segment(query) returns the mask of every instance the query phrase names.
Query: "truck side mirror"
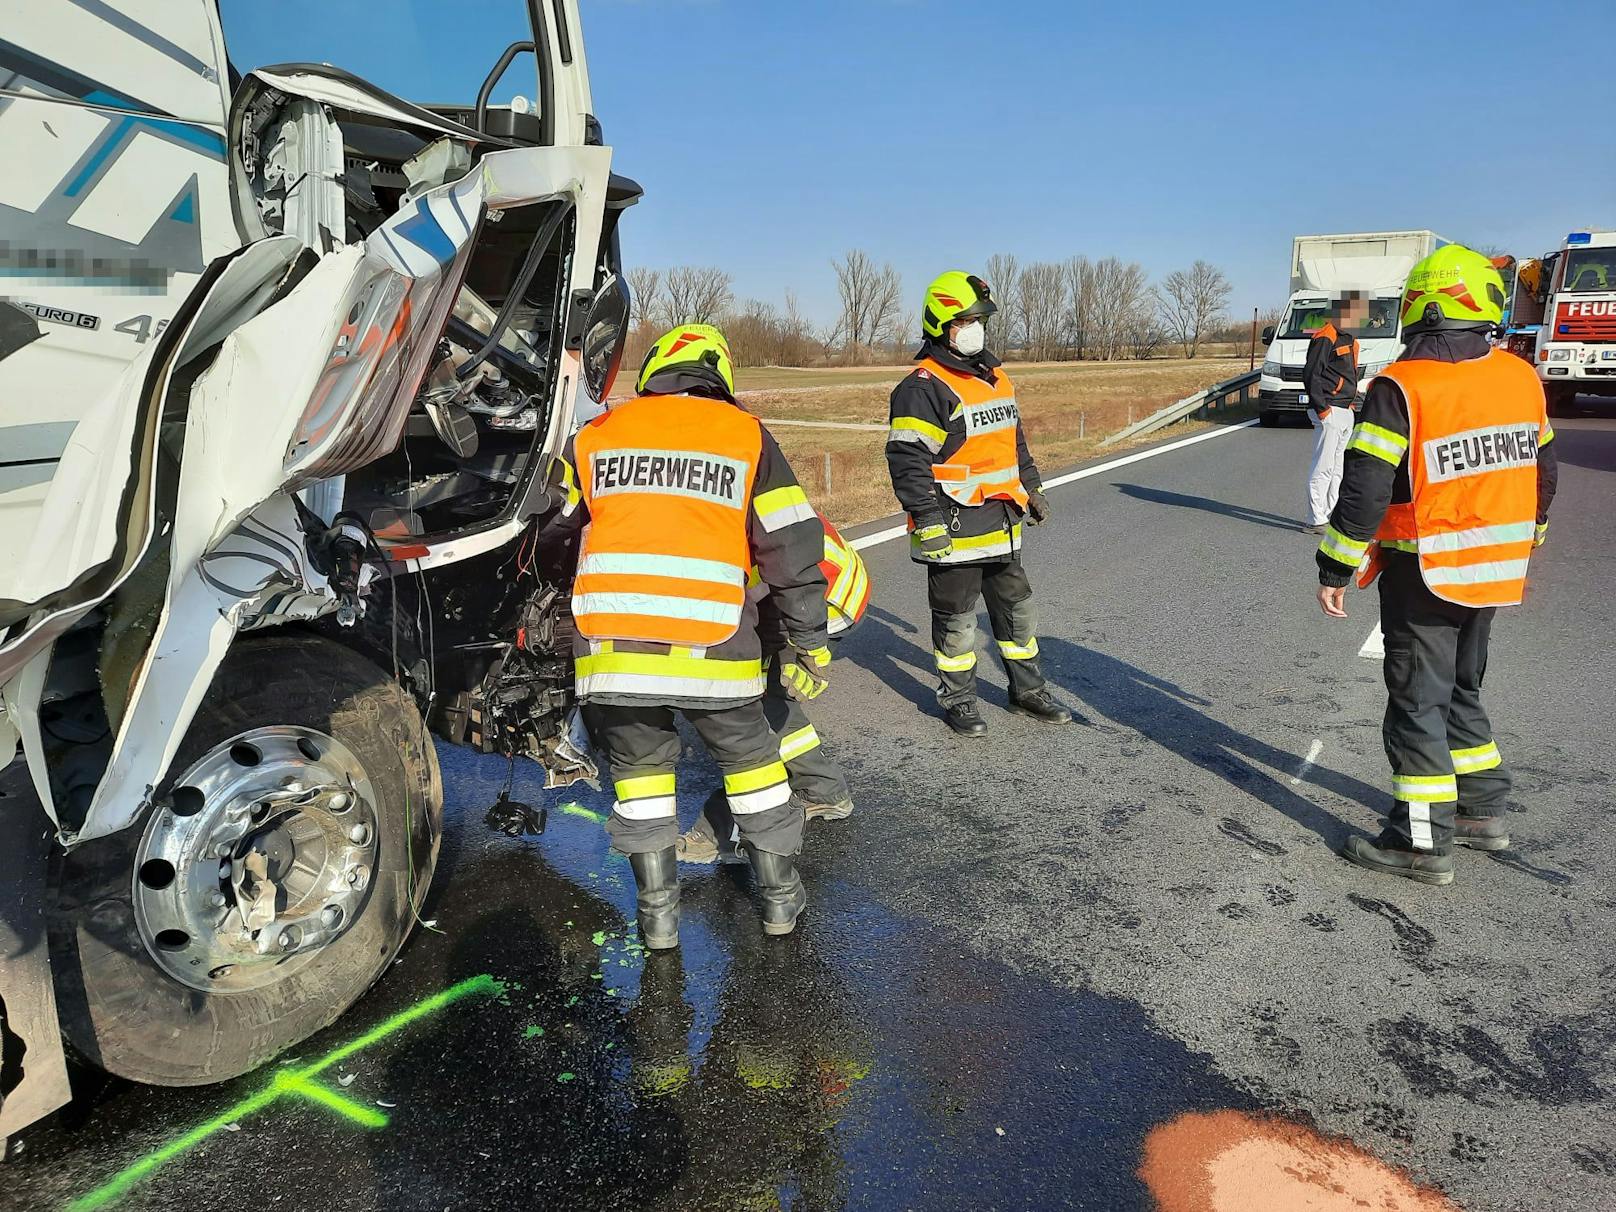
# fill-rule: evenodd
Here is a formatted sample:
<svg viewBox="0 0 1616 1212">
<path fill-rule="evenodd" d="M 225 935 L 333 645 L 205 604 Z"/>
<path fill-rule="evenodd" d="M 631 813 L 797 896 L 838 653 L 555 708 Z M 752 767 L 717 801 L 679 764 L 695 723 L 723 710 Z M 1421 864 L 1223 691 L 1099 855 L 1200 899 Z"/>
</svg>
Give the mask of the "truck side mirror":
<svg viewBox="0 0 1616 1212">
<path fill-rule="evenodd" d="M 1264 345 L 1270 344 L 1274 339 L 1276 331 L 1275 326 L 1269 325 L 1263 328 L 1261 334 L 1261 340 Z"/>
<path fill-rule="evenodd" d="M 585 385 L 592 399 L 603 404 L 609 394 L 620 365 L 627 334 L 631 300 L 626 280 L 614 273 L 608 273 L 606 279 L 594 293 L 584 320 L 580 343 Z"/>
</svg>

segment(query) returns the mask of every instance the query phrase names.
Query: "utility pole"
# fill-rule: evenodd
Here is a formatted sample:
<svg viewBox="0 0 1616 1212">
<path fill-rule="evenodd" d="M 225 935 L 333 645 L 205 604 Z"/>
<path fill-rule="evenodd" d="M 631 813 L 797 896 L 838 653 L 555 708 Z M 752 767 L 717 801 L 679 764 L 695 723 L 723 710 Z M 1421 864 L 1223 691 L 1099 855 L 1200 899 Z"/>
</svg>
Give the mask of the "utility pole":
<svg viewBox="0 0 1616 1212">
<path fill-rule="evenodd" d="M 1255 368 L 1255 351 L 1257 331 L 1258 308 L 1254 306 L 1251 325 L 1250 348 L 1248 363 L 1248 371 Z"/>
</svg>

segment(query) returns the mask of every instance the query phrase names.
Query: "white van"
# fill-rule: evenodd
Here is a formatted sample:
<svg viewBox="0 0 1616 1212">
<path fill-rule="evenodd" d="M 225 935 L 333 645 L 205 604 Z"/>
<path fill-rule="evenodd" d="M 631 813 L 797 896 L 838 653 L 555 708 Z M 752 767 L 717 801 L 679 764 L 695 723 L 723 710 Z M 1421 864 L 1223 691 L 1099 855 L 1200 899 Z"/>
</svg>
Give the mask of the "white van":
<svg viewBox="0 0 1616 1212">
<path fill-rule="evenodd" d="M 1310 406 L 1302 387 L 1302 375 L 1310 337 L 1329 319 L 1331 301 L 1345 291 L 1357 291 L 1369 297 L 1368 317 L 1362 326 L 1347 333 L 1360 341 L 1360 390 L 1401 352 L 1399 315 L 1401 295 L 1408 272 L 1416 262 L 1447 242 L 1429 230 L 1304 236 L 1294 238 L 1291 262 L 1291 293 L 1279 324 L 1264 329 L 1262 338 L 1267 348 L 1259 382 L 1260 423 L 1274 426 L 1286 414 L 1303 417 Z"/>
</svg>

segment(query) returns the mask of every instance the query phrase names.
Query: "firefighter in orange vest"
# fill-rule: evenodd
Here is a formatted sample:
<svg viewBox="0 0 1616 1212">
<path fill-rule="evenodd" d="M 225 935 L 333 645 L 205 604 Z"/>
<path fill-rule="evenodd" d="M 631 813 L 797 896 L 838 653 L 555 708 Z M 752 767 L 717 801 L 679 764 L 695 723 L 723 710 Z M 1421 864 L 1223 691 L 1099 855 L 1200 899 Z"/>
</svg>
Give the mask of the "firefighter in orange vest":
<svg viewBox="0 0 1616 1212">
<path fill-rule="evenodd" d="M 769 432 L 734 402 L 732 361 L 722 333 L 707 324 L 676 326 L 652 347 L 640 371 L 637 397 L 612 407 L 576 432 L 554 472 L 570 525 L 586 523 L 572 597 L 577 687 L 590 735 L 610 764 L 617 799 L 606 827 L 616 849 L 628 855 L 636 878 L 641 939 L 652 950 L 676 946 L 678 919 L 676 764 L 682 750 L 674 712 L 684 714 L 715 759 L 761 899 L 765 932 L 789 934 L 807 901 L 793 858 L 802 848 L 803 810 L 791 797 L 779 744 L 760 703 L 766 683 L 755 601 L 746 588 L 753 566 L 780 616 L 784 639 L 778 673 L 790 693 L 811 699 L 825 688 L 829 657 L 821 523 Z"/>
<path fill-rule="evenodd" d="M 767 720 L 780 740 L 780 758 L 785 764 L 793 796 L 802 803 L 806 821 L 847 819 L 854 811 L 851 788 L 839 764 L 825 752 L 822 741 L 798 698 L 791 696 L 779 673 L 789 647 L 782 619 L 754 571 L 751 590 L 759 599 L 759 630 L 769 676 L 762 701 Z M 862 558 L 823 515 L 819 515 L 824 535 L 824 555 L 820 566 L 827 583 L 828 635 L 834 644 L 862 619 L 870 597 L 870 580 Z M 735 828 L 722 793 L 713 792 L 695 824 L 678 838 L 677 855 L 681 862 L 711 864 L 723 856 L 726 861 L 746 861 L 728 845 Z"/>
<path fill-rule="evenodd" d="M 1531 365 L 1491 347 L 1488 336 L 1501 319 L 1504 297 L 1502 278 L 1486 258 L 1463 246 L 1447 245 L 1416 265 L 1407 280 L 1401 314 L 1406 351 L 1372 383 L 1345 457 L 1340 497 L 1317 553 L 1320 603 L 1326 615 L 1343 618 L 1346 581 L 1361 567 L 1360 586 L 1379 578 L 1388 701 L 1382 736 L 1392 768 L 1393 808 L 1378 839 L 1351 838 L 1344 856 L 1360 866 L 1430 884 L 1452 883 L 1454 844 L 1495 851 L 1510 844 L 1502 813 L 1511 782 L 1480 695 L 1495 608 L 1522 602 L 1531 550 L 1543 542 L 1557 476 L 1543 389 Z"/>
<path fill-rule="evenodd" d="M 987 733 L 976 699 L 976 609 L 983 599 L 1009 680 L 1011 710 L 1054 724 L 1068 724 L 1072 714 L 1051 695 L 1039 666 L 1033 594 L 1021 561 L 1023 516 L 1037 526 L 1051 513 L 1022 428 L 1011 380 L 985 346 L 984 321 L 997 311 L 987 283 L 977 276 L 950 270 L 929 285 L 922 307 L 924 342 L 916 358 L 920 364 L 892 391 L 886 457 L 895 494 L 911 521 L 911 558 L 927 567 L 934 656 L 940 679 L 939 699 L 950 727 L 960 735 L 976 737 Z"/>
</svg>

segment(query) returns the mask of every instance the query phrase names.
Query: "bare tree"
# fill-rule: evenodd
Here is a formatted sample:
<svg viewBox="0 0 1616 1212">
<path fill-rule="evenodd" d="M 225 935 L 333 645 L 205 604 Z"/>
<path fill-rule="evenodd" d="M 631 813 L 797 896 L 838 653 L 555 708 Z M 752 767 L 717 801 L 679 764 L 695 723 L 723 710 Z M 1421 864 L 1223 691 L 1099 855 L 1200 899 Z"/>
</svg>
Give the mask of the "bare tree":
<svg viewBox="0 0 1616 1212">
<path fill-rule="evenodd" d="M 1122 325 L 1121 338 L 1129 354 L 1135 359 L 1146 359 L 1154 356 L 1163 342 L 1164 336 L 1158 317 L 1158 308 L 1147 298 L 1126 315 Z"/>
<path fill-rule="evenodd" d="M 995 318 L 996 325 L 995 348 L 1004 354 L 1016 347 L 1024 332 L 1020 313 L 1019 290 L 1021 274 L 1017 258 L 1012 255 L 1000 253 L 992 255 L 987 261 L 982 275 L 990 290 L 992 299 L 1000 309 Z"/>
<path fill-rule="evenodd" d="M 1084 255 L 1070 257 L 1063 265 L 1063 271 L 1067 317 L 1066 325 L 1074 357 L 1081 361 L 1093 336 L 1093 306 L 1094 264 Z"/>
<path fill-rule="evenodd" d="M 1202 341 L 1223 318 L 1232 286 L 1219 268 L 1198 259 L 1189 270 L 1174 271 L 1164 279 L 1159 292 L 1161 317 L 1168 332 L 1182 347 L 1186 358 L 1195 358 Z"/>
<path fill-rule="evenodd" d="M 776 364 L 786 366 L 800 366 L 808 363 L 812 341 L 809 322 L 802 316 L 797 298 L 793 291 L 787 290 L 784 299 L 784 309 L 780 317 L 780 329 Z"/>
<path fill-rule="evenodd" d="M 1026 356 L 1035 361 L 1051 360 L 1059 356 L 1064 347 L 1068 326 L 1064 269 L 1059 263 L 1038 262 L 1028 265 L 1020 275 L 1016 292 L 1017 310 L 1021 322 Z"/>
<path fill-rule="evenodd" d="M 715 267 L 700 267 L 680 266 L 667 270 L 665 282 L 669 323 L 713 323 L 726 311 L 733 299 L 731 278 L 728 273 Z"/>
<path fill-rule="evenodd" d="M 857 360 L 879 342 L 895 339 L 901 304 L 901 280 L 895 268 L 889 264 L 879 267 L 861 250 L 851 250 L 839 261 L 833 262 L 841 304 L 840 332 L 848 360 Z"/>
<path fill-rule="evenodd" d="M 777 363 L 782 325 L 778 312 L 771 304 L 756 300 L 746 300 L 739 309 L 723 317 L 721 326 L 725 334 L 733 360 L 738 366 L 755 366 Z"/>
<path fill-rule="evenodd" d="M 628 270 L 625 275 L 629 286 L 635 325 L 642 326 L 655 324 L 662 317 L 662 271 L 643 266 L 637 266 Z"/>
<path fill-rule="evenodd" d="M 1096 353 L 1105 360 L 1112 360 L 1124 352 L 1144 348 L 1146 335 L 1156 328 L 1154 317 L 1154 303 L 1144 269 L 1136 262 L 1123 262 L 1113 256 L 1091 264 L 1092 274 L 1086 294 L 1089 306 L 1090 327 Z"/>
</svg>

